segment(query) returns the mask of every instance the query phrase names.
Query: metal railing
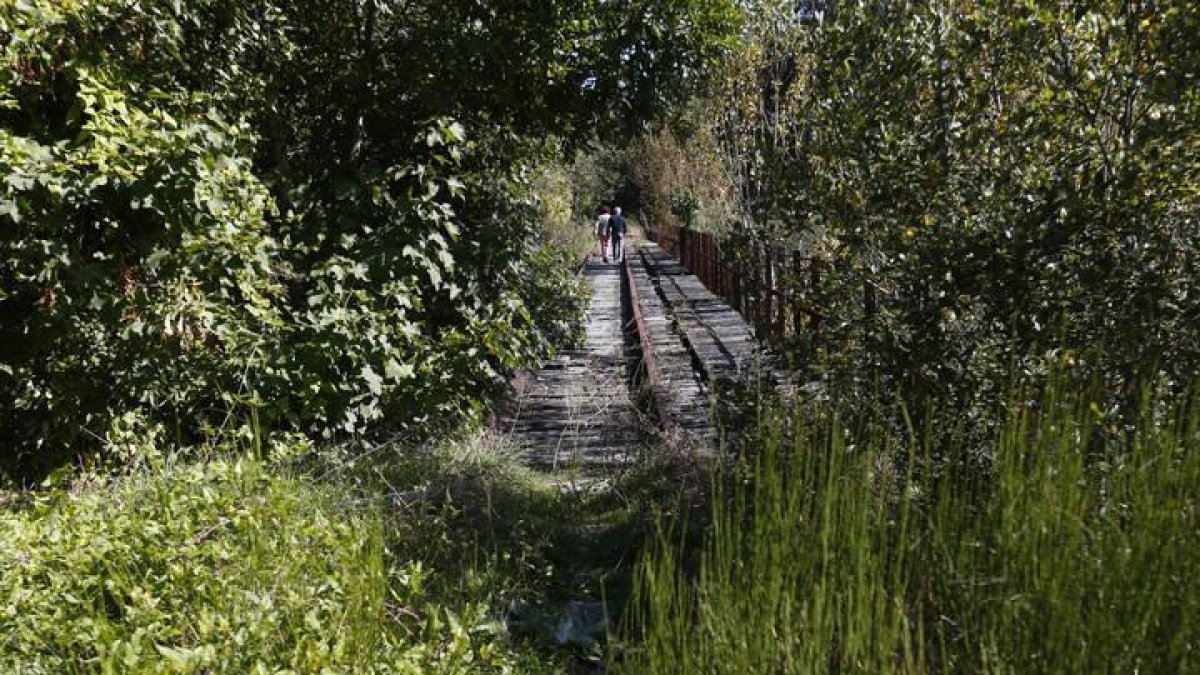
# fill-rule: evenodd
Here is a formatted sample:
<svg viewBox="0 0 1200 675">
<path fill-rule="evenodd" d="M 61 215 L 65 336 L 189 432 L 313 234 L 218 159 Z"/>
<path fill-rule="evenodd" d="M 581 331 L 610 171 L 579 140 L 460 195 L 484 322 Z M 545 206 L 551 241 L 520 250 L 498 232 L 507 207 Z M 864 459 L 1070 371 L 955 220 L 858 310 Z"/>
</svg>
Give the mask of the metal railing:
<svg viewBox="0 0 1200 675">
<path fill-rule="evenodd" d="M 804 256 L 799 252 L 758 240 L 733 237 L 720 239 L 710 234 L 663 224 L 646 233 L 664 249 L 674 255 L 712 292 L 721 297 L 753 325 L 758 336 L 771 344 L 806 338 L 819 342 L 823 314 L 820 301 L 822 261 Z"/>
</svg>

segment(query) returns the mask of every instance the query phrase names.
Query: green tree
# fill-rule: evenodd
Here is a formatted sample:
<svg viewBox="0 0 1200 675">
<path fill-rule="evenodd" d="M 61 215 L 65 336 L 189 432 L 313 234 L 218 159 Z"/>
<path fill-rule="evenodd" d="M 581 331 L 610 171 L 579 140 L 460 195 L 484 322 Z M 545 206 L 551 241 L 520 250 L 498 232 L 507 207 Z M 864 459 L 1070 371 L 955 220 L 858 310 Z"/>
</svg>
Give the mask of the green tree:
<svg viewBox="0 0 1200 675">
<path fill-rule="evenodd" d="M 212 424 L 248 388 L 247 375 L 273 343 L 281 327 L 280 288 L 270 272 L 277 249 L 266 222 L 273 204 L 251 169 L 251 135 L 245 125 L 220 113 L 215 96 L 181 87 L 164 70 L 183 44 L 176 15 L 150 4 L 85 2 L 11 4 L 0 10 L 0 32 L 6 35 L 0 93 L 0 318 L 0 439 L 5 447 L 5 462 L 34 473 L 60 462 L 82 438 L 105 436 L 113 411 L 142 409 L 181 435 L 204 421 Z"/>
<path fill-rule="evenodd" d="M 1195 264 L 1200 238 L 1197 222 L 1198 128 L 1196 9 L 1193 2 L 1129 3 L 1097 0 L 1083 3 L 877 3 L 841 5 L 821 23 L 797 15 L 789 3 L 757 2 L 750 10 L 749 37 L 711 94 L 709 121 L 739 179 L 748 235 L 793 244 L 828 261 L 819 300 L 830 319 L 823 326 L 823 348 L 841 383 L 873 397 L 878 390 L 920 401 L 932 394 L 948 394 L 965 407 L 981 393 L 993 401 L 1013 363 L 1036 374 L 1048 352 L 1130 394 L 1134 383 L 1164 375 L 1167 382 L 1184 382 L 1200 365 Z"/>
</svg>

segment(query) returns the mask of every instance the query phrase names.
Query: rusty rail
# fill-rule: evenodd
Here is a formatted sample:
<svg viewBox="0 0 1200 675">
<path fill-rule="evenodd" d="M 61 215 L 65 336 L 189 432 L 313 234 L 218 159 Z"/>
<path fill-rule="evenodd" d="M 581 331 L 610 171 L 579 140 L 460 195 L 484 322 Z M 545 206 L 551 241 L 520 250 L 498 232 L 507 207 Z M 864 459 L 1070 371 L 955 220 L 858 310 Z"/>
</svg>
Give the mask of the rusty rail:
<svg viewBox="0 0 1200 675">
<path fill-rule="evenodd" d="M 642 313 L 637 286 L 633 274 L 629 271 L 627 260 L 622 262 L 622 272 L 626 279 L 632 312 L 642 351 L 642 360 L 648 380 L 652 385 L 660 381 L 660 375 L 655 358 L 653 345 L 648 343 L 649 335 Z"/>
<path fill-rule="evenodd" d="M 624 277 L 641 350 L 641 362 L 651 393 L 651 405 L 662 429 L 670 435 L 677 433 L 678 422 L 670 413 L 670 407 L 665 400 L 661 400 L 661 396 L 669 396 L 668 392 L 661 386 L 662 374 L 656 359 L 655 347 L 651 340 L 651 334 L 644 318 L 635 276 L 630 269 L 628 252 L 621 263 L 621 270 Z"/>
</svg>

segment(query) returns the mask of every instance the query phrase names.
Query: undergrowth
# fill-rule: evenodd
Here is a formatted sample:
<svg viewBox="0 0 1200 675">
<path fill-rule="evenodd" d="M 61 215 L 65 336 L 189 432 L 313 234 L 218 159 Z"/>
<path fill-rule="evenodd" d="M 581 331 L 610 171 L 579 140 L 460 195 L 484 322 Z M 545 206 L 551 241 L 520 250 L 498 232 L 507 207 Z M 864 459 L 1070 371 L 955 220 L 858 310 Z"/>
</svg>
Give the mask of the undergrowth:
<svg viewBox="0 0 1200 675">
<path fill-rule="evenodd" d="M 32 506 L 0 515 L 0 637 L 0 671 L 15 673 L 432 673 L 553 672 L 553 663 L 513 642 L 483 596 L 448 597 L 439 593 L 439 570 L 431 569 L 420 550 L 404 552 L 404 543 L 391 538 L 396 529 L 375 504 L 353 502 L 333 489 L 244 457 L 175 465 L 167 464 L 36 499 Z"/>
<path fill-rule="evenodd" d="M 623 656 L 625 671 L 643 673 L 1179 673 L 1200 671 L 1200 491 L 1200 412 L 1194 404 L 1150 407 L 1135 427 L 1111 429 L 1091 396 L 1054 389 L 1014 407 L 982 466 L 961 460 L 964 451 L 936 431 L 958 423 L 944 418 L 897 446 L 877 424 L 849 425 L 828 414 L 799 419 L 783 412 L 762 415 L 761 439 L 713 483 L 710 526 L 699 549 L 682 543 L 669 527 L 639 569 Z"/>
<path fill-rule="evenodd" d="M 705 480 L 688 460 L 663 452 L 652 453 L 647 460 L 601 482 L 565 473 L 550 475 L 531 470 L 503 448 L 503 440 L 485 435 L 425 453 L 391 454 L 387 462 L 371 464 L 358 479 L 369 494 L 386 495 L 393 517 L 389 519 L 389 541 L 396 542 L 395 559 L 422 562 L 430 572 L 426 584 L 439 596 L 459 602 L 482 599 L 507 621 L 513 635 L 557 663 L 558 659 L 596 673 L 605 651 L 603 631 L 593 639 L 563 642 L 554 635 L 569 602 L 600 603 L 608 616 L 620 616 L 628 601 L 634 569 L 647 542 L 654 539 L 658 520 L 677 517 L 696 500 L 681 498 L 681 485 L 695 493 Z"/>
<path fill-rule="evenodd" d="M 272 460 L 242 453 L 183 459 L 157 454 L 120 474 L 83 472 L 50 491 L 11 493 L 0 518 L 0 672 L 36 675 L 43 673 L 534 673 L 599 672 L 605 647 L 603 629 L 594 639 L 562 641 L 555 636 L 569 603 L 601 603 L 611 616 L 623 611 L 636 561 L 658 518 L 674 515 L 679 482 L 698 483 L 685 462 L 664 458 L 633 469 L 602 486 L 567 475 L 552 478 L 526 468 L 495 439 L 484 435 L 421 450 L 384 448 L 375 453 L 272 451 Z"/>
</svg>

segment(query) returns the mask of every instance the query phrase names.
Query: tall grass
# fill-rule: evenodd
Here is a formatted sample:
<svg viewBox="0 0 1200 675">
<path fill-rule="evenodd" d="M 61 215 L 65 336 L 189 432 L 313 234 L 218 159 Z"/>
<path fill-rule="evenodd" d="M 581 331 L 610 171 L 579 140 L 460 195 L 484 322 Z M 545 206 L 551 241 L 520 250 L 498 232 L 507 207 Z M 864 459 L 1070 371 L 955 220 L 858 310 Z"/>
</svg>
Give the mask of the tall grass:
<svg viewBox="0 0 1200 675">
<path fill-rule="evenodd" d="M 1006 421 L 983 469 L 962 464 L 963 448 L 936 441 L 934 432 L 918 433 L 899 451 L 878 430 L 852 434 L 836 419 L 808 421 L 792 434 L 773 433 L 743 469 L 727 469 L 714 486 L 712 524 L 702 549 L 694 556 L 668 538 L 642 562 L 628 624 L 640 647 L 627 655 L 628 671 L 655 673 L 1200 673 L 1200 410 L 1189 404 L 1155 421 L 1148 415 L 1133 429 L 1105 429 L 1100 413 L 1083 395 L 1061 396 L 1051 390 L 1035 405 L 1024 405 Z"/>
</svg>

